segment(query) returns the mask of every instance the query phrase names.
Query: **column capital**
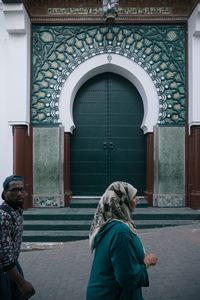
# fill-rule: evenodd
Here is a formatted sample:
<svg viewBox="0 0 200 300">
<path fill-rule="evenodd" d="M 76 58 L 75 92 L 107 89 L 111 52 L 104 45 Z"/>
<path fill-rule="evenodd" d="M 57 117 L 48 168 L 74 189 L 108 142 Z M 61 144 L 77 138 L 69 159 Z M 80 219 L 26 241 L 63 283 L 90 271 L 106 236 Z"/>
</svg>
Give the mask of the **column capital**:
<svg viewBox="0 0 200 300">
<path fill-rule="evenodd" d="M 3 12 L 5 17 L 5 21 L 6 29 L 9 34 L 25 34 L 31 30 L 29 28 L 30 24 L 30 20 L 27 13 L 25 8 L 23 4 L 21 3 L 12 3 L 6 4 L 4 1 L 3 8 Z"/>
<path fill-rule="evenodd" d="M 197 6 L 196 13 L 197 13 L 196 20 L 194 28 L 194 35 L 196 36 L 200 36 L 200 2 Z"/>
</svg>

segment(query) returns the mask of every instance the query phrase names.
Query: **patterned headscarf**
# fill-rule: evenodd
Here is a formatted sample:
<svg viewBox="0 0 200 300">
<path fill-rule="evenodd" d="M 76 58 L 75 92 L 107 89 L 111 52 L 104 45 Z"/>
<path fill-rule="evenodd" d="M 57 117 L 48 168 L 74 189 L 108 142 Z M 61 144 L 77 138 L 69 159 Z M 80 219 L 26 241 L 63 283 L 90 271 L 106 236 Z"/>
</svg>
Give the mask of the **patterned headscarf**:
<svg viewBox="0 0 200 300">
<path fill-rule="evenodd" d="M 94 239 L 99 232 L 103 227 L 106 224 L 114 220 L 124 223 L 128 225 L 132 232 L 136 234 L 136 228 L 132 220 L 131 216 L 131 212 L 129 206 L 130 201 L 136 196 L 137 190 L 133 186 L 126 182 L 116 181 L 111 184 L 106 190 L 100 200 L 96 210 L 89 234 L 89 243 L 92 250 L 93 250 Z"/>
</svg>

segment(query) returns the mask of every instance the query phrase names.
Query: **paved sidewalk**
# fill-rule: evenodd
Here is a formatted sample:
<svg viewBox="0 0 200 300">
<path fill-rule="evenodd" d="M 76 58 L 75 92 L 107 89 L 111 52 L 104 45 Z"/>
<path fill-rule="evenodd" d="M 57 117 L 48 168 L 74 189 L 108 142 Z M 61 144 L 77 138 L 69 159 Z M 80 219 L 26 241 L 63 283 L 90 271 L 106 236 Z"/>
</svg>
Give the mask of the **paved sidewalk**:
<svg viewBox="0 0 200 300">
<path fill-rule="evenodd" d="M 150 287 L 142 289 L 145 300 L 200 300 L 200 223 L 197 222 L 192 225 L 150 230 L 140 230 L 139 235 L 147 252 L 151 251 L 156 253 L 158 257 L 158 265 L 148 269 L 150 281 Z M 23 244 L 23 251 L 20 257 L 20 261 L 27 279 L 32 282 L 36 290 L 36 295 L 30 299 L 37 300 L 85 300 L 85 291 L 92 261 L 92 257 L 88 245 L 88 240 L 81 241 L 53 244 Z"/>
</svg>

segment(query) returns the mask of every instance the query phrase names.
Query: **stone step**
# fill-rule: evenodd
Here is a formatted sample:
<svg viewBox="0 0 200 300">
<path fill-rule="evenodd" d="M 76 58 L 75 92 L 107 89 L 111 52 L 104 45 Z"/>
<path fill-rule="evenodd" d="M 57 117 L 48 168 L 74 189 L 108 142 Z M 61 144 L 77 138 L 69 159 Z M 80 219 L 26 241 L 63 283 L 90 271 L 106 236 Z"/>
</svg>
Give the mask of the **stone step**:
<svg viewBox="0 0 200 300">
<path fill-rule="evenodd" d="M 74 230 L 82 231 L 87 230 L 89 231 L 91 224 L 91 220 L 71 220 L 53 221 L 45 220 L 37 221 L 39 220 L 35 220 L 31 221 L 25 221 L 24 224 L 24 230 L 27 231 L 33 231 L 31 230 L 38 231 L 58 231 L 65 230 L 76 231 Z M 137 220 L 136 219 L 135 224 L 138 229 L 143 228 L 151 228 L 168 226 L 181 225 L 186 225 L 191 224 L 191 220 L 161 220 L 148 220 Z"/>
<path fill-rule="evenodd" d="M 59 230 L 89 230 L 89 229 L 91 225 L 91 220 L 46 220 L 30 220 L 28 221 L 24 221 L 24 230 L 41 230 L 45 231 L 52 230 L 56 231 Z"/>
<path fill-rule="evenodd" d="M 92 220 L 95 212 L 95 208 L 72 208 L 66 207 L 68 208 L 35 208 L 24 211 L 24 220 Z M 167 208 L 150 207 L 146 208 L 137 208 L 133 216 L 134 220 L 142 220 L 142 219 L 146 220 L 157 219 L 155 220 L 180 219 L 191 220 L 200 219 L 200 212 L 193 210 L 189 208 Z"/>
<path fill-rule="evenodd" d="M 70 208 L 96 208 L 100 199 L 100 197 L 88 197 L 74 196 L 71 200 L 70 204 Z M 148 207 L 148 205 L 147 200 L 142 197 L 138 196 L 138 202 L 137 207 Z"/>
<path fill-rule="evenodd" d="M 59 230 L 54 231 L 54 230 L 43 231 L 38 230 L 38 231 L 33 230 L 35 231 L 24 231 L 23 236 L 23 242 L 63 242 L 80 240 L 84 239 L 88 239 L 88 230 L 86 231 L 69 231 L 63 230 L 59 231 Z"/>
<path fill-rule="evenodd" d="M 51 229 L 53 230 L 25 230 L 23 234 L 23 242 L 61 242 L 74 241 L 79 240 L 88 239 L 89 233 L 89 229 L 87 230 L 55 230 Z M 138 232 L 138 234 L 140 234 L 140 230 L 147 229 L 159 228 L 177 226 L 192 225 L 191 221 L 185 220 L 187 221 L 167 221 L 163 223 L 159 222 L 152 221 L 148 222 L 143 222 L 136 224 Z M 198 221 L 192 221 L 194 222 L 192 223 L 196 222 Z"/>
<path fill-rule="evenodd" d="M 24 227 L 23 242 L 62 242 L 79 240 L 88 238 L 89 229 L 95 212 L 95 208 L 87 207 L 67 207 L 63 208 L 35 208 L 24 211 Z M 192 224 L 194 222 L 200 222 L 200 212 L 187 208 L 169 208 L 147 207 L 138 207 L 133 215 L 133 218 L 138 230 L 143 229 L 160 228 L 168 226 L 175 226 Z"/>
</svg>

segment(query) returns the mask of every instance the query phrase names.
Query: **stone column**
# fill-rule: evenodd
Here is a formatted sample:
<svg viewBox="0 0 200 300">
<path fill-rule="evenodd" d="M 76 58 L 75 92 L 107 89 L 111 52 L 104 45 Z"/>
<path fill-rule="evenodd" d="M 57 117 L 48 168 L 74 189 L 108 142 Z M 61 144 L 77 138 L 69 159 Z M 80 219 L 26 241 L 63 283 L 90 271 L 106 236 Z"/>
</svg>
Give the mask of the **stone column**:
<svg viewBox="0 0 200 300">
<path fill-rule="evenodd" d="M 195 209 L 200 209 L 200 126 L 195 126 L 190 129 L 191 130 L 190 135 L 189 134 L 187 141 L 188 139 L 187 162 L 188 167 L 187 170 L 187 181 L 186 179 L 187 187 L 187 205 L 192 208 Z"/>
<path fill-rule="evenodd" d="M 153 205 L 160 207 L 180 207 L 185 206 L 185 127 L 160 127 L 156 126 L 154 130 L 154 184 Z"/>
<path fill-rule="evenodd" d="M 64 207 L 64 182 L 63 178 L 64 164 L 64 131 L 62 126 L 57 127 L 37 127 L 33 128 L 33 207 Z"/>
</svg>

